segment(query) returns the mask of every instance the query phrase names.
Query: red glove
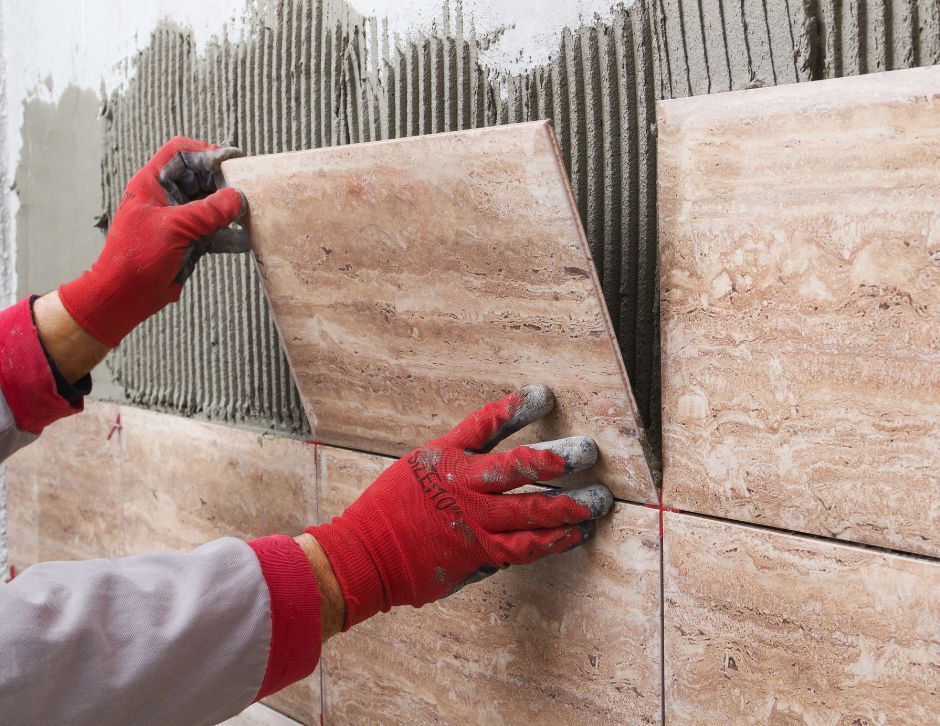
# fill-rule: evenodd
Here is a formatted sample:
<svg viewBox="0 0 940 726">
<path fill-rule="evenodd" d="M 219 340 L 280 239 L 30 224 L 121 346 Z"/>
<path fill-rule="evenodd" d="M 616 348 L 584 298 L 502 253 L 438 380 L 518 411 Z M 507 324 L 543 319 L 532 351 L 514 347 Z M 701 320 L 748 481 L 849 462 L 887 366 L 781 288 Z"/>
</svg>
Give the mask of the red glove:
<svg viewBox="0 0 940 726">
<path fill-rule="evenodd" d="M 378 612 L 404 603 L 418 607 L 446 596 L 509 565 L 529 563 L 548 554 L 564 552 L 588 540 L 594 533 L 594 521 L 608 512 L 614 502 L 610 490 L 598 484 L 584 489 L 506 495 L 507 490 L 591 466 L 597 458 L 596 446 L 590 438 L 576 437 L 530 446 L 520 446 L 504 453 L 486 453 L 501 440 L 553 409 L 554 397 L 545 386 L 530 386 L 472 414 L 448 434 L 425 445 L 393 464 L 341 515 L 328 524 L 305 530 L 316 538 L 329 559 L 346 602 L 345 630 Z"/>
<path fill-rule="evenodd" d="M 97 262 L 79 278 L 60 287 L 59 294 L 64 307 L 80 326 L 103 344 L 113 348 L 138 324 L 181 296 L 182 285 L 192 272 L 199 257 L 208 252 L 241 252 L 249 249 L 245 231 L 226 229 L 244 210 L 244 199 L 236 189 L 220 188 L 220 162 L 241 154 L 233 147 L 224 148 L 181 137 L 175 137 L 163 146 L 129 182 L 110 227 L 105 246 Z"/>
</svg>

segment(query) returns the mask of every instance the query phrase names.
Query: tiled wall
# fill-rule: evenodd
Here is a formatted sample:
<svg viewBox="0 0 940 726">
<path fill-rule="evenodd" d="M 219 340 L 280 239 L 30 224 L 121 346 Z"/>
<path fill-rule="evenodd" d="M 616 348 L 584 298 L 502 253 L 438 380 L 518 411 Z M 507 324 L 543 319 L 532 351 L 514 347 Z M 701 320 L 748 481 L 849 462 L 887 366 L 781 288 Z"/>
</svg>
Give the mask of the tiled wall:
<svg viewBox="0 0 940 726">
<path fill-rule="evenodd" d="M 512 568 L 435 605 L 383 614 L 330 641 L 314 676 L 269 700 L 275 708 L 304 723 L 339 723 L 660 723 L 664 704 L 668 723 L 777 722 L 836 723 L 928 722 L 940 709 L 940 599 L 940 562 L 682 513 L 660 512 L 652 507 L 620 503 L 589 546 L 531 567 Z M 185 548 L 225 534 L 249 538 L 276 531 L 292 533 L 339 512 L 390 463 L 391 459 L 92 401 L 85 414 L 54 424 L 38 442 L 9 459 L 10 556 L 18 571 L 39 559 L 125 555 L 160 548 Z"/>
<path fill-rule="evenodd" d="M 667 102 L 657 107 L 662 303 L 664 500 L 668 506 L 708 516 L 666 512 L 664 548 L 665 715 L 669 722 L 719 722 L 732 713 L 756 723 L 933 723 L 940 713 L 940 413 L 940 261 L 937 248 L 940 140 L 935 107 L 940 95 L 940 66 Z"/>
</svg>

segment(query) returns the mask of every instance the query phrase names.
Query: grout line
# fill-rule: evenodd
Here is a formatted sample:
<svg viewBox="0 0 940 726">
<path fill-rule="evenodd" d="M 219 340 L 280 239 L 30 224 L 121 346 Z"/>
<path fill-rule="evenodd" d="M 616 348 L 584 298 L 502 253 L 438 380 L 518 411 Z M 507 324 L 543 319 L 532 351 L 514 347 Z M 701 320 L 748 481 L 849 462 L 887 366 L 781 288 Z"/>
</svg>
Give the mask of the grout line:
<svg viewBox="0 0 940 726">
<path fill-rule="evenodd" d="M 659 583 L 660 605 L 660 666 L 661 724 L 665 726 L 666 721 L 665 667 L 665 601 L 664 592 L 665 588 L 664 555 L 665 540 L 661 535 L 660 542 L 660 574 Z M 663 515 L 661 508 L 660 516 L 662 519 Z"/>
<path fill-rule="evenodd" d="M 645 507 L 659 510 L 660 524 L 660 539 L 664 539 L 664 512 L 689 515 L 718 522 L 723 522 L 770 532 L 788 535 L 852 547 L 934 563 L 940 563 L 940 556 L 934 556 L 901 550 L 880 545 L 865 543 L 779 527 L 687 510 L 682 510 L 665 505 L 662 500 L 662 488 L 656 488 L 660 500 L 659 504 L 614 497 L 615 504 L 626 504 Z M 315 447 L 315 456 L 320 446 L 327 446 L 345 451 L 369 455 L 396 461 L 399 457 L 369 450 L 324 443 L 315 439 L 292 436 L 279 431 L 269 429 L 251 428 L 226 421 L 208 420 L 193 416 L 189 418 L 199 422 L 286 439 L 302 441 Z M 170 412 L 156 411 L 129 403 L 117 403 L 102 400 L 103 403 L 119 406 L 127 406 L 149 412 L 172 416 L 181 415 Z M 538 482 L 539 486 L 555 489 L 566 488 L 554 485 L 550 482 Z M 122 428 L 119 419 L 111 430 Z"/>
<path fill-rule="evenodd" d="M 762 524 L 726 518 L 719 516 L 684 510 L 666 508 L 666 510 L 677 514 L 687 515 L 707 520 L 745 527 L 767 532 L 797 537 L 854 548 L 868 550 L 878 553 L 897 556 L 936 564 L 940 563 L 940 557 L 906 551 L 883 546 L 847 540 Z"/>
</svg>

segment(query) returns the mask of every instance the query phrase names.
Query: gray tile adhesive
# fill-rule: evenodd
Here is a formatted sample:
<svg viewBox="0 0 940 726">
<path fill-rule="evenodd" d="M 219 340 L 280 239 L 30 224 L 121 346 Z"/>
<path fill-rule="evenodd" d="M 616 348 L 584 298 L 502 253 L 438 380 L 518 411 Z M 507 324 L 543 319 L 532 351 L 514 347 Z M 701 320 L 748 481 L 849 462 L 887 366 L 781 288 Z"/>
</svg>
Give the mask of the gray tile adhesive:
<svg viewBox="0 0 940 726">
<path fill-rule="evenodd" d="M 441 23 L 425 37 L 390 38 L 383 22 L 362 16 L 343 0 L 284 0 L 258 5 L 241 37 L 209 43 L 204 55 L 197 56 L 190 30 L 165 23 L 136 58 L 137 71 L 125 90 L 107 99 L 102 179 L 105 221 L 114 213 L 126 181 L 165 139 L 177 133 L 237 146 L 254 155 L 546 118 L 553 120 L 639 407 L 655 447 L 659 439 L 659 358 L 656 253 L 655 100 L 940 63 L 940 0 L 639 0 L 632 8 L 615 11 L 612 21 L 566 30 L 552 61 L 521 75 L 495 74 L 479 65 L 478 53 L 487 39 L 476 38 L 460 6 L 444 3 Z M 259 282 L 248 257 L 204 259 L 180 301 L 131 334 L 112 361 L 113 371 L 131 401 L 142 406 L 304 435 L 309 430 Z"/>
</svg>

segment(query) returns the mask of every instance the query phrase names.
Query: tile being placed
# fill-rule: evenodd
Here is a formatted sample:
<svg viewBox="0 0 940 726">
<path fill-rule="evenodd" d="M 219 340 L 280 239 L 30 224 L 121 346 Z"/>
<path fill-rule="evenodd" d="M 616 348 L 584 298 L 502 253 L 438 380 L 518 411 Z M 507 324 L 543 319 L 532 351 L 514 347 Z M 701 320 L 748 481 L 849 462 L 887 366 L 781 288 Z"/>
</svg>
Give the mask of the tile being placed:
<svg viewBox="0 0 940 726">
<path fill-rule="evenodd" d="M 940 165 L 940 66 L 911 70 L 662 102 L 658 107 L 662 319 L 664 492 L 665 503 L 678 508 L 940 557 Z"/>
<path fill-rule="evenodd" d="M 447 431 L 469 412 L 527 382 L 551 385 L 559 402 L 555 414 L 526 434 L 529 441 L 578 434 L 593 436 L 603 455 L 593 474 L 624 499 L 655 502 L 654 481 L 647 462 L 645 438 L 550 124 L 540 122 L 227 161 L 224 166 L 226 180 L 246 194 L 251 212 L 248 223 L 261 276 L 316 439 L 324 443 L 398 456 Z"/>
<path fill-rule="evenodd" d="M 432 605 L 417 609 L 402 607 L 370 619 L 325 644 L 323 659 L 324 723 L 659 723 L 661 706 L 659 575 L 660 560 L 657 511 L 638 505 L 618 504 L 612 516 L 600 524 L 596 540 L 582 548 L 526 567 L 511 568 Z M 387 458 L 327 447 L 318 447 L 318 498 L 322 522 L 341 512 L 393 461 Z"/>
<path fill-rule="evenodd" d="M 7 536 L 11 563 L 18 572 L 39 561 L 84 559 L 120 556 L 123 552 L 123 535 L 120 438 L 116 432 L 108 438 L 120 409 L 113 405 L 88 400 L 85 412 L 60 420 L 46 428 L 41 437 L 12 456 L 4 463 L 7 492 L 8 529 Z"/>
<path fill-rule="evenodd" d="M 935 723 L 940 704 L 940 563 L 724 521 L 666 512 L 664 549 L 665 669 L 665 716 L 669 724 L 736 723 L 772 724 L 830 724 Z"/>
</svg>

